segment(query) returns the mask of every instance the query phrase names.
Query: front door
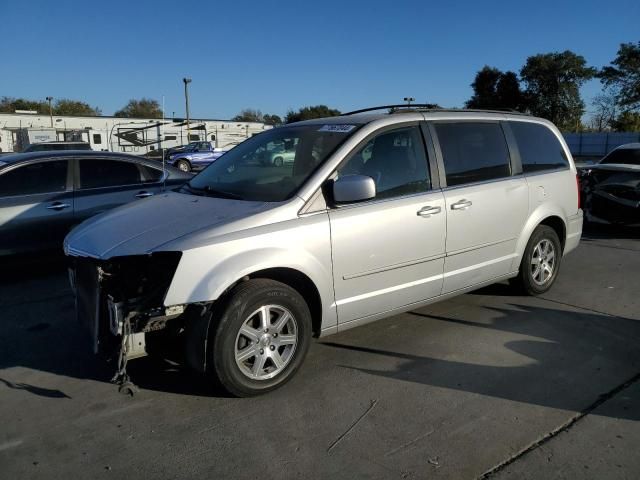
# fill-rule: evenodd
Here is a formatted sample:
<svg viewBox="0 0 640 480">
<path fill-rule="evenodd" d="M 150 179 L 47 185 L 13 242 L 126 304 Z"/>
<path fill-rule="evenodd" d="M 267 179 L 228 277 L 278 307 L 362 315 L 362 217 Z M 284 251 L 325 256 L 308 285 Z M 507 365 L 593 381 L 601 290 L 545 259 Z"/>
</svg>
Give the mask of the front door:
<svg viewBox="0 0 640 480">
<path fill-rule="evenodd" d="M 421 131 L 417 124 L 407 127 L 384 130 L 361 145 L 337 171 L 338 177 L 353 174 L 368 175 L 374 179 L 377 193 L 375 199 L 363 203 L 340 206 L 329 211 L 331 231 L 335 294 L 339 323 L 345 323 L 406 306 L 439 295 L 441 291 L 445 246 L 445 205 L 442 191 L 432 189 L 432 183 Z"/>
<path fill-rule="evenodd" d="M 0 255 L 12 254 L 34 250 L 41 250 L 62 247 L 62 241 L 72 225 L 74 205 L 71 176 L 68 172 L 69 161 L 65 160 L 42 160 L 13 168 L 0 174 Z"/>
</svg>

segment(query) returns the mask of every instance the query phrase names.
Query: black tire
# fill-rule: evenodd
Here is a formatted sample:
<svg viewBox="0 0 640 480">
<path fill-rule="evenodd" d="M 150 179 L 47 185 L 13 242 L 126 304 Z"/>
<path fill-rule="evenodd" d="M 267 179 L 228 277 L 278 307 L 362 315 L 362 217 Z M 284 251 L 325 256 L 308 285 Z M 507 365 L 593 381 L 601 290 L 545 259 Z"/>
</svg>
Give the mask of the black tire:
<svg viewBox="0 0 640 480">
<path fill-rule="evenodd" d="M 292 378 L 302 363 L 309 348 L 312 330 L 311 314 L 305 301 L 297 291 L 282 283 L 267 279 L 253 279 L 240 284 L 233 289 L 222 307 L 217 319 L 212 319 L 210 344 L 210 360 L 211 372 L 225 389 L 235 396 L 246 397 L 266 393 L 280 387 Z M 270 313 L 269 328 L 260 330 L 262 336 L 255 342 L 250 342 L 248 337 L 243 337 L 239 330 L 249 321 L 260 321 L 261 316 L 256 317 L 251 314 L 269 305 L 275 308 Z M 280 334 L 281 338 L 297 337 L 297 342 L 289 351 L 290 345 L 276 347 L 277 333 L 266 333 L 271 328 L 277 326 L 277 320 L 285 318 L 284 314 L 274 319 L 276 324 L 271 324 L 271 313 L 280 311 L 276 307 L 287 311 L 293 318 L 293 323 L 289 322 L 285 334 Z M 236 349 L 241 342 L 245 344 L 239 352 L 252 348 L 257 349 L 255 357 L 248 358 L 246 362 L 253 360 L 253 364 L 240 366 L 236 361 Z M 253 371 L 257 366 L 259 353 L 266 368 L 258 370 L 266 375 L 274 374 L 272 378 L 253 379 L 248 376 L 248 367 Z M 288 359 L 280 369 L 270 358 L 277 353 L 280 362 L 286 357 L 280 353 L 281 349 L 284 354 L 290 353 Z M 269 373 L 268 368 L 273 368 L 273 372 Z"/>
<path fill-rule="evenodd" d="M 511 282 L 514 287 L 522 293 L 533 296 L 543 294 L 551 288 L 557 277 L 561 265 L 562 253 L 562 249 L 560 241 L 556 232 L 553 228 L 545 225 L 539 225 L 533 232 L 526 247 L 522 258 L 518 275 Z M 553 247 L 554 258 L 551 275 L 546 279 L 539 277 L 534 278 L 536 261 L 534 257 L 538 257 L 535 248 L 545 241 L 550 243 Z"/>
<path fill-rule="evenodd" d="M 274 166 L 279 167 L 283 166 L 283 158 L 278 156 L 279 157 L 275 157 L 273 161 Z"/>
<path fill-rule="evenodd" d="M 190 172 L 191 170 L 191 166 L 188 161 L 184 160 L 180 160 L 176 163 L 176 167 L 180 170 L 186 172 Z"/>
</svg>

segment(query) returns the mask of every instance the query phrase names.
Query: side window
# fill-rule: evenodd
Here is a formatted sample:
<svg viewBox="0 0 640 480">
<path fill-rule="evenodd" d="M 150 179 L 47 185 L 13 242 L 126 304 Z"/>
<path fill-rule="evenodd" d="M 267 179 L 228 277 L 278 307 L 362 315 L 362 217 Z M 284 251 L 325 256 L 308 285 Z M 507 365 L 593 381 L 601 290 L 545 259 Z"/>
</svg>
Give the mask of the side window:
<svg viewBox="0 0 640 480">
<path fill-rule="evenodd" d="M 559 141 L 549 128 L 539 124 L 527 122 L 510 122 L 509 124 L 516 140 L 522 162 L 523 172 L 527 173 L 566 168 L 569 166 L 568 160 L 562 147 Z"/>
<path fill-rule="evenodd" d="M 86 159 L 79 161 L 80 187 L 84 189 L 106 187 L 130 185 L 141 183 L 140 172 L 136 164 L 122 161 L 112 160 Z"/>
<path fill-rule="evenodd" d="M 93 134 L 93 143 L 96 144 L 101 144 L 102 142 L 101 138 L 101 134 Z"/>
<path fill-rule="evenodd" d="M 373 138 L 363 146 L 344 164 L 338 170 L 338 176 L 358 174 L 372 177 L 376 185 L 376 198 L 389 198 L 427 191 L 431 188 L 431 181 L 428 169 L 428 164 L 421 133 L 419 127 L 415 126 L 385 132 Z"/>
<path fill-rule="evenodd" d="M 64 160 L 59 161 L 48 161 L 22 166 L 0 175 L 0 197 L 4 197 L 62 192 L 66 190 L 67 170 L 68 161 Z"/>
<path fill-rule="evenodd" d="M 162 177 L 162 170 L 147 166 L 143 165 L 139 165 L 142 172 L 143 178 L 143 183 L 152 183 L 159 182 Z"/>
<path fill-rule="evenodd" d="M 498 123 L 480 122 L 461 122 L 457 123 L 438 123 L 434 124 L 442 153 L 446 178 L 447 186 L 453 186 L 507 177 L 511 175 L 510 158 L 506 141 L 501 127 Z"/>
</svg>

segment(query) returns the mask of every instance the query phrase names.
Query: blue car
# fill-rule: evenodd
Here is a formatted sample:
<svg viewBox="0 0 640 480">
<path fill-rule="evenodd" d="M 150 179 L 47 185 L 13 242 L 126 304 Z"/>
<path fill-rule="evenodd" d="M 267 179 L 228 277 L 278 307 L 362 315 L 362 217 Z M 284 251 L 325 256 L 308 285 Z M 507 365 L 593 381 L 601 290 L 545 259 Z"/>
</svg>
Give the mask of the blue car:
<svg viewBox="0 0 640 480">
<path fill-rule="evenodd" d="M 180 170 L 186 172 L 194 172 L 202 170 L 226 152 L 223 149 L 215 148 L 211 142 L 197 142 L 194 146 L 169 156 L 168 163 L 176 167 Z"/>
</svg>

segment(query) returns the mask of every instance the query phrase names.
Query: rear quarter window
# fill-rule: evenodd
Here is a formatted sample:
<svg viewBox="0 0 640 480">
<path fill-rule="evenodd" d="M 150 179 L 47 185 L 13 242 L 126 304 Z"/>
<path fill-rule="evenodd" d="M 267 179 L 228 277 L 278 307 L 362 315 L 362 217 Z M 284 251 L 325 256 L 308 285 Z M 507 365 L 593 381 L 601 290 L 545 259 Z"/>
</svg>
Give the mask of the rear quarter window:
<svg viewBox="0 0 640 480">
<path fill-rule="evenodd" d="M 534 173 L 569 168 L 569 163 L 564 150 L 560 142 L 553 132 L 544 125 L 527 122 L 509 122 L 512 131 L 518 147 L 524 173 Z"/>
</svg>

